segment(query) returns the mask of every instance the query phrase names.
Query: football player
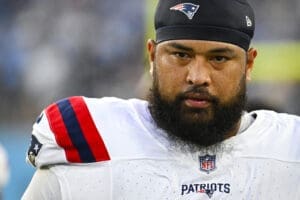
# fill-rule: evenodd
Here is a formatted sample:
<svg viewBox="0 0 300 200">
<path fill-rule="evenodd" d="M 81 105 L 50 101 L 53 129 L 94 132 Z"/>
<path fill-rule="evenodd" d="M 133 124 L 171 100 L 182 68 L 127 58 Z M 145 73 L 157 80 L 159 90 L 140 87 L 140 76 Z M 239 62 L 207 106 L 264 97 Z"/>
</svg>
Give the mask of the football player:
<svg viewBox="0 0 300 200">
<path fill-rule="evenodd" d="M 156 39 L 147 41 L 151 75 L 153 79 L 148 101 L 137 99 L 126 100 L 112 97 L 94 98 L 75 96 L 60 100 L 46 107 L 33 127 L 32 138 L 27 158 L 37 169 L 29 186 L 23 196 L 23 200 L 60 199 L 143 200 L 178 200 L 219 199 L 238 200 L 270 199 L 275 200 L 300 199 L 300 117 L 265 110 L 245 112 L 247 82 L 251 79 L 251 74 L 258 51 L 250 45 L 255 30 L 255 21 L 253 9 L 246 0 L 160 0 L 157 6 L 155 18 Z"/>
</svg>

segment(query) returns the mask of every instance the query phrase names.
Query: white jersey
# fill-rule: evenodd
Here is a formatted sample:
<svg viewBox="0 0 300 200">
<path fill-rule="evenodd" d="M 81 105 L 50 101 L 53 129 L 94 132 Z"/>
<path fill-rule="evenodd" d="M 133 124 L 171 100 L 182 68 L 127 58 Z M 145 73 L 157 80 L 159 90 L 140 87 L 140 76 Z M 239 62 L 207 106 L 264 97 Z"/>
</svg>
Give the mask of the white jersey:
<svg viewBox="0 0 300 200">
<path fill-rule="evenodd" d="M 300 198 L 300 117 L 284 114 L 280 114 L 270 111 L 258 111 L 247 114 L 255 116 L 255 120 L 248 128 L 237 135 L 224 141 L 220 152 L 203 151 L 195 152 L 189 152 L 175 145 L 168 139 L 167 134 L 156 126 L 149 112 L 147 102 L 135 99 L 125 100 L 114 98 L 95 99 L 83 97 L 73 97 L 59 101 L 45 109 L 34 125 L 33 129 L 31 146 L 28 152 L 28 158 L 38 169 L 22 199 L 57 199 L 74 200 L 78 199 L 119 200 L 224 200 L 295 200 Z"/>
</svg>

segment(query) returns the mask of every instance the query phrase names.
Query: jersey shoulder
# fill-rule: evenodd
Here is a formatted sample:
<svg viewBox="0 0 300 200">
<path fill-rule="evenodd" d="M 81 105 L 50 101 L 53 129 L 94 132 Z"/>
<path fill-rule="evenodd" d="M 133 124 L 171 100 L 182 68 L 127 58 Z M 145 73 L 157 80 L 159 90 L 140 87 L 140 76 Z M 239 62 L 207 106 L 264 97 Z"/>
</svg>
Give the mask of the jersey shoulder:
<svg viewBox="0 0 300 200">
<path fill-rule="evenodd" d="M 84 99 L 84 97 L 78 96 L 74 96 L 60 100 L 46 107 L 36 121 L 33 127 L 31 143 L 27 158 L 34 165 L 39 166 L 45 164 L 51 164 L 46 161 L 58 163 L 70 162 L 79 163 L 100 161 L 105 160 L 109 160 L 109 156 L 102 139 L 94 123 Z"/>
<path fill-rule="evenodd" d="M 299 131 L 300 127 L 300 117 L 298 116 L 286 113 L 279 113 L 272 111 L 264 110 L 262 110 L 258 111 L 252 112 L 252 114 L 256 115 L 260 125 L 265 124 L 265 127 L 271 129 L 269 130 L 273 130 L 275 129 L 279 132 L 281 132 L 285 134 L 296 135 L 294 134 L 299 135 L 300 133 Z"/>
<path fill-rule="evenodd" d="M 110 159 L 104 143 L 98 130 L 90 113 L 87 105 L 83 97 L 74 96 L 74 97 L 67 98 L 59 101 L 49 106 L 45 111 L 51 131 L 52 131 L 55 137 L 57 144 L 65 150 L 66 157 L 69 162 L 92 162 L 108 160 Z"/>
<path fill-rule="evenodd" d="M 252 135 L 248 139 L 254 146 L 250 152 L 255 152 L 254 154 L 267 157 L 273 158 L 284 161 L 300 162 L 300 148 L 299 144 L 300 138 L 300 117 L 298 116 L 285 113 L 278 113 L 273 111 L 262 110 L 249 113 L 257 117 L 254 122 L 251 126 L 248 131 L 248 136 Z"/>
<path fill-rule="evenodd" d="M 137 99 L 125 100 L 111 97 L 99 98 L 90 98 L 79 96 L 73 96 L 56 102 L 46 107 L 36 122 L 33 127 L 31 144 L 28 151 L 27 160 L 34 165 L 39 167 L 47 165 L 62 163 L 87 163 L 107 161 L 113 158 L 131 156 L 142 154 L 147 148 L 141 152 L 141 146 L 145 145 L 151 136 L 147 135 L 147 129 L 143 124 L 147 121 L 146 106 L 146 102 Z M 154 148 L 150 144 L 149 151 Z"/>
</svg>

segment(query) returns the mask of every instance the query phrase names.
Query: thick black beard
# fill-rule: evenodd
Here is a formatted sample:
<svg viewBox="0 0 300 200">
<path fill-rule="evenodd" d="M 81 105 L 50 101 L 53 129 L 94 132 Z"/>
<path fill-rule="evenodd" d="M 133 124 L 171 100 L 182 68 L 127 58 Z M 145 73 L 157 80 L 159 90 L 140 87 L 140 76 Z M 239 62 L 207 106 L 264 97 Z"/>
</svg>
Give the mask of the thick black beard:
<svg viewBox="0 0 300 200">
<path fill-rule="evenodd" d="M 226 139 L 226 137 L 230 131 L 234 130 L 240 119 L 244 110 L 246 101 L 246 88 L 245 77 L 243 77 L 240 83 L 240 89 L 230 102 L 225 105 L 221 105 L 216 97 L 209 95 L 207 91 L 201 87 L 196 86 L 189 90 L 189 92 L 210 96 L 211 100 L 213 115 L 212 120 L 200 120 L 200 117 L 192 118 L 194 120 L 184 116 L 198 116 L 205 115 L 207 111 L 203 109 L 183 109 L 182 107 L 184 98 L 184 94 L 178 95 L 173 102 L 169 102 L 163 99 L 159 91 L 158 81 L 154 78 L 153 84 L 149 94 L 149 109 L 152 116 L 158 127 L 166 131 L 169 136 L 174 141 L 178 143 L 183 143 L 197 148 L 198 149 L 202 149 L 212 145 L 218 144 Z"/>
</svg>

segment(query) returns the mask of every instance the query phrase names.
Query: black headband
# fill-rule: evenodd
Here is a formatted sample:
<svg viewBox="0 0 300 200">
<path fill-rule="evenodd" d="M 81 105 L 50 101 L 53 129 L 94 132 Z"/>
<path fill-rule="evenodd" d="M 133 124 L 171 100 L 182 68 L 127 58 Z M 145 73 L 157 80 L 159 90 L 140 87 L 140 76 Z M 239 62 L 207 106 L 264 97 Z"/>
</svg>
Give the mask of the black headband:
<svg viewBox="0 0 300 200">
<path fill-rule="evenodd" d="M 253 9 L 250 6 L 246 0 L 185 0 L 187 1 L 179 0 L 160 0 L 157 7 L 155 15 L 156 42 L 161 42 L 170 40 L 187 39 L 218 41 L 234 44 L 246 50 L 247 51 L 254 33 L 255 25 Z"/>
</svg>

